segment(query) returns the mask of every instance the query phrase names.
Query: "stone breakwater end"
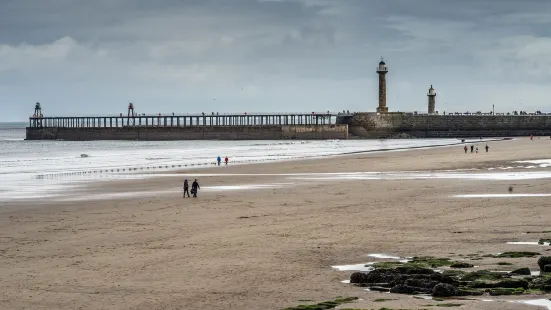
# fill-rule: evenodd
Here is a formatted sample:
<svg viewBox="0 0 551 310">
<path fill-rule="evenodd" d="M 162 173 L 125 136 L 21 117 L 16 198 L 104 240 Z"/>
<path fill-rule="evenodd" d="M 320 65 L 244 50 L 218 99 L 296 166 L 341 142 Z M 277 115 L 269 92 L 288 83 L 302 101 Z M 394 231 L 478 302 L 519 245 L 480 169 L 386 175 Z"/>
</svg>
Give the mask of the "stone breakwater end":
<svg viewBox="0 0 551 310">
<path fill-rule="evenodd" d="M 357 113 L 350 117 L 339 119 L 344 123 L 349 125 L 349 131 L 351 135 L 366 138 L 456 138 L 479 137 L 491 137 L 536 136 L 551 136 L 551 115 L 476 115 L 415 115 L 411 113 L 390 113 L 386 114 L 368 113 Z"/>
</svg>

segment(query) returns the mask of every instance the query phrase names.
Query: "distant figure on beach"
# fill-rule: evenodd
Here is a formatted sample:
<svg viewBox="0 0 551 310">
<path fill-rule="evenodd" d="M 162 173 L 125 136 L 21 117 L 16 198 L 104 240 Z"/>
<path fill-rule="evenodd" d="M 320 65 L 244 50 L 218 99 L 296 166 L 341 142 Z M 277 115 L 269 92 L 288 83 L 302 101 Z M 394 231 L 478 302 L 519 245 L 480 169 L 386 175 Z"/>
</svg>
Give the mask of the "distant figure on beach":
<svg viewBox="0 0 551 310">
<path fill-rule="evenodd" d="M 183 189 L 184 190 L 183 195 L 183 197 L 184 199 L 187 192 L 188 199 L 190 197 L 189 188 L 188 180 L 186 179 L 185 178 Z"/>
<path fill-rule="evenodd" d="M 533 141 L 533 136 L 531 134 L 530 139 L 531 140 Z"/>
<path fill-rule="evenodd" d="M 219 167 L 221 163 L 221 158 L 219 155 L 217 158 L 217 163 Z"/>
<path fill-rule="evenodd" d="M 464 148 L 464 152 L 467 153 L 468 149 L 468 148 L 465 144 Z"/>
<path fill-rule="evenodd" d="M 476 147 L 476 153 L 478 153 L 479 149 L 478 144 Z"/>
<path fill-rule="evenodd" d="M 475 152 L 474 151 L 474 145 L 471 145 L 470 150 L 471 148 L 471 153 Z"/>
<path fill-rule="evenodd" d="M 487 153 L 489 149 L 489 148 L 488 144 L 487 143 L 485 147 L 486 151 Z"/>
<path fill-rule="evenodd" d="M 227 156 L 225 158 L 225 164 L 227 165 L 228 164 L 228 160 L 229 160 Z"/>
<path fill-rule="evenodd" d="M 195 179 L 195 180 L 192 184 L 192 188 L 191 192 L 196 199 L 198 190 L 199 188 L 200 190 L 200 187 L 197 181 L 197 179 Z"/>
</svg>

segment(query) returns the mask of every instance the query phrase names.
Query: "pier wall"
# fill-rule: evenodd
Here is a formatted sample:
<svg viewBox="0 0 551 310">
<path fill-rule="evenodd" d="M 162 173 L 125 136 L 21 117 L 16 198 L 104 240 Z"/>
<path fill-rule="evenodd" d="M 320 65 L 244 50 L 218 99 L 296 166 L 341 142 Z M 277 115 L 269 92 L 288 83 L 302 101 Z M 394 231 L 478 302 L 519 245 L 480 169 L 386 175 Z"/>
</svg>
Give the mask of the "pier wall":
<svg viewBox="0 0 551 310">
<path fill-rule="evenodd" d="M 402 113 L 385 114 L 367 113 L 357 113 L 348 121 L 350 133 L 356 136 L 367 138 L 387 138 L 405 136 L 420 138 L 449 138 L 472 137 L 504 137 L 537 135 L 542 136 L 551 134 L 551 115 L 513 115 L 509 116 L 503 115 L 417 115 Z"/>
<path fill-rule="evenodd" d="M 114 127 L 27 127 L 26 134 L 26 140 L 66 140 L 75 141 L 98 140 L 146 140 L 151 141 L 174 140 L 263 140 L 296 139 L 308 140 L 321 139 L 348 139 L 348 125 L 279 125 L 257 126 L 200 126 L 178 127 L 148 127 L 144 126 Z"/>
</svg>

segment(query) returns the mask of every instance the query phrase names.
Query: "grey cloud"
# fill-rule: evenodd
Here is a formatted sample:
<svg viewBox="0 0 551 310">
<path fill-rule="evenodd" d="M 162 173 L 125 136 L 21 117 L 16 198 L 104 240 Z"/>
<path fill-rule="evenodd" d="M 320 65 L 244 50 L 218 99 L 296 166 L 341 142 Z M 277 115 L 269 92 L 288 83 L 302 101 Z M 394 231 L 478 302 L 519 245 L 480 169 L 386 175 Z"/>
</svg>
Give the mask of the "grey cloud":
<svg viewBox="0 0 551 310">
<path fill-rule="evenodd" d="M 39 99 L 54 113 L 78 113 L 72 102 L 77 101 L 87 102 L 91 112 L 107 110 L 114 103 L 134 98 L 154 102 L 159 109 L 194 109 L 198 106 L 224 110 L 242 109 L 267 111 L 273 108 L 311 110 L 318 105 L 336 110 L 349 109 L 373 110 L 376 105 L 376 80 L 375 67 L 380 57 L 384 56 L 390 69 L 388 77 L 390 107 L 398 109 L 422 109 L 426 104 L 425 92 L 430 84 L 435 84 L 442 100 L 457 109 L 469 110 L 492 100 L 506 101 L 502 107 L 512 109 L 522 94 L 537 106 L 546 104 L 545 85 L 551 81 L 551 63 L 548 56 L 551 51 L 551 1 L 465 0 L 460 1 L 412 0 L 171 0 L 161 1 L 99 0 L 86 2 L 67 0 L 34 1 L 28 0 L 0 0 L 0 85 L 11 110 L 26 116 L 27 105 Z M 217 106 L 211 101 L 214 95 L 223 106 Z M 247 92 L 235 92 L 243 86 L 247 85 Z"/>
</svg>

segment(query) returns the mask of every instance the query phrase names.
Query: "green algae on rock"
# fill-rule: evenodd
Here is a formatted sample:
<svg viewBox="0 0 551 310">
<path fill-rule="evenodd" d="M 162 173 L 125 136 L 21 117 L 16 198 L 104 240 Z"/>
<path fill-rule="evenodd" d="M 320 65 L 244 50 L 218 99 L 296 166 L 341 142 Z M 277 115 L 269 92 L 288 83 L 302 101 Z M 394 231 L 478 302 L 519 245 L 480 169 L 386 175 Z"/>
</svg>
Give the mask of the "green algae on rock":
<svg viewBox="0 0 551 310">
<path fill-rule="evenodd" d="M 505 252 L 493 257 L 504 258 L 515 258 L 532 257 L 541 255 L 540 253 L 536 252 L 530 252 L 526 251 L 526 252 L 513 251 L 511 252 Z"/>
<path fill-rule="evenodd" d="M 452 264 L 451 263 L 450 268 L 472 268 L 475 266 L 473 265 L 468 263 L 462 262 L 456 262 Z"/>
<path fill-rule="evenodd" d="M 320 310 L 333 309 L 342 304 L 352 302 L 358 299 L 358 297 L 339 297 L 332 301 L 327 301 L 312 305 L 299 305 L 295 307 L 290 307 L 282 309 L 284 310 Z"/>
</svg>

